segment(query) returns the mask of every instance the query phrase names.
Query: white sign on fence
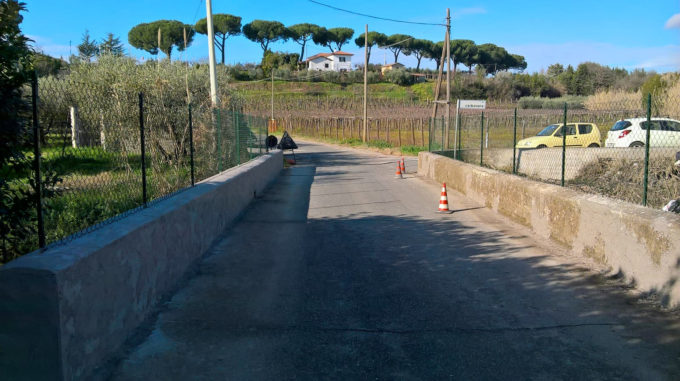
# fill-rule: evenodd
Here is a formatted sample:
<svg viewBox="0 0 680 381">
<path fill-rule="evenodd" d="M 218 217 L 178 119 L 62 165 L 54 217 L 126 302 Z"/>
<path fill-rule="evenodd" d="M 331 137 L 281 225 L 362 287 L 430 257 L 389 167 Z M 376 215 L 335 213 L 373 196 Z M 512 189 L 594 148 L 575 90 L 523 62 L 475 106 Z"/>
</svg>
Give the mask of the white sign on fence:
<svg viewBox="0 0 680 381">
<path fill-rule="evenodd" d="M 458 109 L 473 109 L 484 110 L 486 107 L 486 100 L 458 100 Z"/>
<path fill-rule="evenodd" d="M 457 100 L 456 115 L 455 127 L 454 138 L 454 157 L 459 157 L 457 152 L 459 143 L 458 140 L 459 128 L 458 123 L 459 109 L 467 109 L 486 110 L 486 100 Z M 487 140 L 488 142 L 488 135 Z"/>
</svg>

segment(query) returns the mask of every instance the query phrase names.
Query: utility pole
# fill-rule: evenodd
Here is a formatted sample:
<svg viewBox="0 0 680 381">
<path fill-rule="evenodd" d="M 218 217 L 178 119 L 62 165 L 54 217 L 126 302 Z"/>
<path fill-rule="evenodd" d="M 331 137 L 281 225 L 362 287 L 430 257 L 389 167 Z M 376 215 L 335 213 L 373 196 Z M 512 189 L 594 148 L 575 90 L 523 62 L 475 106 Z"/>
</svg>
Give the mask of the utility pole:
<svg viewBox="0 0 680 381">
<path fill-rule="evenodd" d="M 447 77 L 446 106 L 445 118 L 446 116 L 445 127 L 446 132 L 445 135 L 445 143 L 443 149 L 448 149 L 449 143 L 450 121 L 450 103 L 451 81 L 450 74 L 451 68 L 450 64 L 451 60 L 450 53 L 450 31 L 451 25 L 450 10 L 451 9 L 447 8 L 447 26 L 445 42 L 446 44 L 446 52 L 447 72 L 446 79 Z"/>
<path fill-rule="evenodd" d="M 273 125 L 274 117 L 274 69 L 272 66 L 271 71 L 271 122 Z"/>
<path fill-rule="evenodd" d="M 364 89 L 363 110 L 363 142 L 367 142 L 367 81 L 368 59 L 368 26 L 366 23 L 365 30 L 365 49 L 364 72 Z"/>
<path fill-rule="evenodd" d="M 217 88 L 215 54 L 214 39 L 214 35 L 211 0 L 206 0 L 207 23 L 207 27 L 209 48 L 209 65 L 210 81 L 211 99 L 213 107 L 217 107 L 218 105 Z"/>
</svg>

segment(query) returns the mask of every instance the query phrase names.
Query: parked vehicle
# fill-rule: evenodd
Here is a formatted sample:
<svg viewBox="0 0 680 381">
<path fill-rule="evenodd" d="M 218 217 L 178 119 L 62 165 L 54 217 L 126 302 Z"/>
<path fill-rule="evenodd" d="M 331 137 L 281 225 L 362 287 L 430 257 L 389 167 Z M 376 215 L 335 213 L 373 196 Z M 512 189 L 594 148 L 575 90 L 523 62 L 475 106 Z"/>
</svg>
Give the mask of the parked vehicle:
<svg viewBox="0 0 680 381">
<path fill-rule="evenodd" d="M 601 136 L 597 125 L 590 123 L 568 123 L 566 126 L 567 133 L 566 140 L 566 146 L 587 147 L 600 147 L 601 141 Z M 564 141 L 562 133 L 563 129 L 563 124 L 554 124 L 546 127 L 540 132 L 536 136 L 520 140 L 515 147 L 521 149 L 557 147 L 562 147 Z"/>
<path fill-rule="evenodd" d="M 650 137 L 650 147 L 680 147 L 680 121 L 667 118 L 652 118 L 649 123 L 646 118 L 632 118 L 617 121 L 608 132 L 605 147 L 644 147 L 646 143 L 647 125 L 651 122 Z"/>
</svg>

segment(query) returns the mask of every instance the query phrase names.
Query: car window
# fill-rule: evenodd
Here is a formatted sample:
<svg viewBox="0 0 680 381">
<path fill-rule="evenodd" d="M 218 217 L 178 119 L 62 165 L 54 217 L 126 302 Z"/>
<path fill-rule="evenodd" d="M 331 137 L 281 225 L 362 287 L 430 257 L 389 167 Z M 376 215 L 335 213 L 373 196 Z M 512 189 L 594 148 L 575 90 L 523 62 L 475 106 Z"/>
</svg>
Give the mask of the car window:
<svg viewBox="0 0 680 381">
<path fill-rule="evenodd" d="M 578 126 L 579 134 L 588 134 L 592 132 L 592 125 L 588 124 L 579 124 Z"/>
<path fill-rule="evenodd" d="M 537 134 L 537 136 L 551 136 L 553 133 L 558 127 L 558 125 L 549 125 Z"/>
<path fill-rule="evenodd" d="M 567 136 L 576 134 L 576 126 L 574 125 L 567 125 Z M 556 137 L 562 137 L 562 135 L 563 127 L 560 127 L 558 131 L 553 135 Z"/>
<path fill-rule="evenodd" d="M 680 122 L 670 121 L 664 121 L 664 130 L 678 132 L 680 132 Z"/>
<path fill-rule="evenodd" d="M 623 130 L 633 125 L 632 124 L 631 122 L 622 120 L 617 122 L 612 126 L 611 131 L 618 131 Z"/>
<path fill-rule="evenodd" d="M 660 121 L 651 121 L 651 130 L 661 130 L 662 128 Z M 642 122 L 641 121 L 640 125 L 643 130 L 647 130 L 647 128 L 650 122 L 646 121 Z"/>
</svg>

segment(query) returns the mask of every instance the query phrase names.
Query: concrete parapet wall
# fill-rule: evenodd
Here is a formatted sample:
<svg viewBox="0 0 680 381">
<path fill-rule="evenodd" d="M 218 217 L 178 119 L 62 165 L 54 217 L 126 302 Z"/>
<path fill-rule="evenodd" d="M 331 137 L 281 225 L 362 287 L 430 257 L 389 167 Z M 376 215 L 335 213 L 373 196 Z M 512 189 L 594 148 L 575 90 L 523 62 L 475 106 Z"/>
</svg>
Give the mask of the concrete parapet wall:
<svg viewBox="0 0 680 381">
<path fill-rule="evenodd" d="M 276 151 L 210 178 L 183 192 L 59 247 L 52 248 L 42 253 L 34 252 L 0 267 L 0 380 L 62 380 L 87 379 L 114 354 L 155 308 L 157 301 L 173 289 L 190 265 L 202 256 L 212 244 L 242 213 L 256 194 L 260 194 L 278 175 L 282 168 L 282 151 Z"/>
<path fill-rule="evenodd" d="M 448 189 L 453 189 L 520 224 L 529 227 L 538 235 L 558 243 L 575 255 L 590 258 L 596 262 L 608 266 L 613 273 L 622 272 L 639 290 L 658 294 L 664 304 L 673 307 L 680 306 L 680 216 L 640 206 L 595 195 L 586 194 L 558 186 L 542 183 L 468 164 L 428 152 L 420 152 L 418 164 L 418 174 L 447 184 Z M 455 205 L 455 200 L 448 201 Z"/>
</svg>

